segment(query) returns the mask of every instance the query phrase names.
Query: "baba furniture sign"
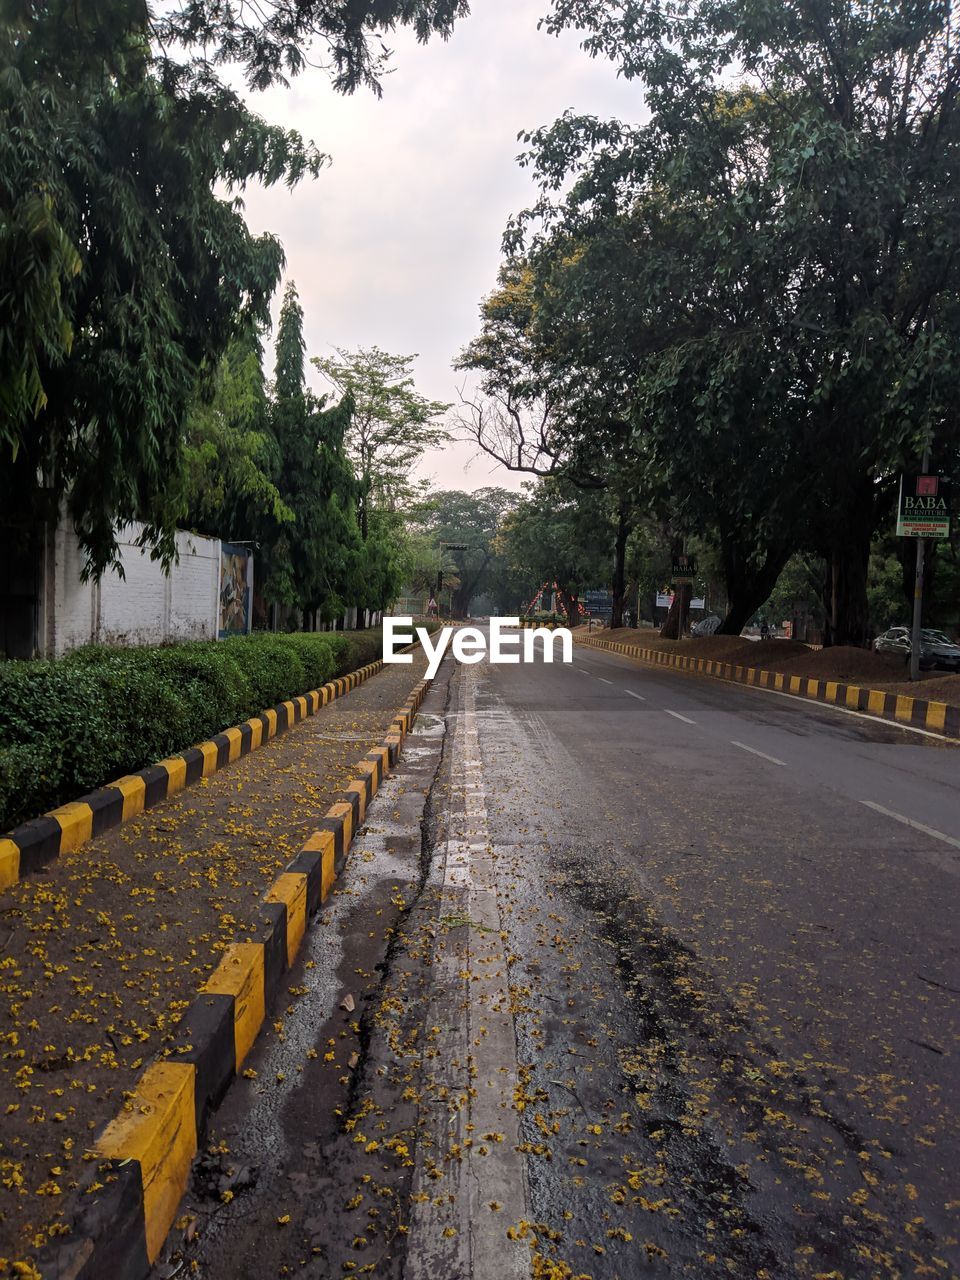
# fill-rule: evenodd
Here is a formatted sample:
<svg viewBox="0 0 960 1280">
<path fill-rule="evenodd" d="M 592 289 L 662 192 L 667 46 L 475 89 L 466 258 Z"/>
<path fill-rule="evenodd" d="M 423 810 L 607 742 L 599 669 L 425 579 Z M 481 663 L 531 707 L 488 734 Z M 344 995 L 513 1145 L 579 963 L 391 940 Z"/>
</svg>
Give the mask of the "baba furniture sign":
<svg viewBox="0 0 960 1280">
<path fill-rule="evenodd" d="M 897 535 L 907 537 L 947 539 L 950 533 L 950 516 L 949 483 L 941 476 L 929 474 L 923 475 L 902 475 L 898 508 Z"/>
</svg>

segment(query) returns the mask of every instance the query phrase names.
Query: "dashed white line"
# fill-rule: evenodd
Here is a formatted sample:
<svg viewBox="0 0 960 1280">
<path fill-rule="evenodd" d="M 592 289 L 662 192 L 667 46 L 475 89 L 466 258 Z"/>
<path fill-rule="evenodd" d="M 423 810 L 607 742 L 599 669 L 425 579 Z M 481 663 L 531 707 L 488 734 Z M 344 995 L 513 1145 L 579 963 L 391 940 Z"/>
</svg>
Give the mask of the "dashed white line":
<svg viewBox="0 0 960 1280">
<path fill-rule="evenodd" d="M 593 674 L 586 669 L 580 668 L 576 669 L 583 674 L 590 676 Z"/>
<path fill-rule="evenodd" d="M 955 848 L 960 849 L 960 840 L 954 838 L 915 820 L 890 810 L 875 802 L 868 800 L 861 800 L 860 803 L 876 811 L 901 823 L 941 841 Z"/>
<path fill-rule="evenodd" d="M 733 745 L 778 766 L 786 767 L 786 762 L 783 761 L 764 752 L 736 740 L 731 740 Z"/>
<path fill-rule="evenodd" d="M 637 693 L 630 689 L 626 689 L 625 692 L 630 696 L 634 697 L 635 699 L 643 701 L 646 700 L 644 696 Z"/>
<path fill-rule="evenodd" d="M 606 684 L 611 685 L 614 683 L 612 681 L 606 678 L 598 676 L 597 679 L 604 683 L 608 683 Z"/>
<path fill-rule="evenodd" d="M 677 712 L 668 709 L 665 713 L 689 725 L 695 725 L 697 722 Z"/>
</svg>

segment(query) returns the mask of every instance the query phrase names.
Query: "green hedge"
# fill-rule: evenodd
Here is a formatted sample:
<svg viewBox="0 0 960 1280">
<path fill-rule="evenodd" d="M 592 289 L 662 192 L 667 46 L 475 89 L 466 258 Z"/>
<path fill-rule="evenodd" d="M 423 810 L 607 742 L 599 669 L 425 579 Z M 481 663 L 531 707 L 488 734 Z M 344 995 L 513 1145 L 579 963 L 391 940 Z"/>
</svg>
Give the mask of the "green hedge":
<svg viewBox="0 0 960 1280">
<path fill-rule="evenodd" d="M 57 661 L 11 661 L 0 663 L 0 831 L 184 749 L 279 702 L 304 693 L 381 656 L 380 630 L 340 633 L 258 634 L 221 641 L 138 648 L 84 647 Z"/>
</svg>

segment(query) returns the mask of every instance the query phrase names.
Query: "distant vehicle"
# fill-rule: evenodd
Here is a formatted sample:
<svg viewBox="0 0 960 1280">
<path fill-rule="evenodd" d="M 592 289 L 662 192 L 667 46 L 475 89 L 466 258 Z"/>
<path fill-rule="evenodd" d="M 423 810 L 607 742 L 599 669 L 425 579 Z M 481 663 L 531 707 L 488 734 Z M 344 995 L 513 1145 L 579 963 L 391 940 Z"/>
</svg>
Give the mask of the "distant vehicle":
<svg viewBox="0 0 960 1280">
<path fill-rule="evenodd" d="M 714 614 L 710 614 L 695 624 L 690 631 L 693 637 L 701 637 L 714 635 L 718 629 L 721 623 L 720 617 Z"/>
<path fill-rule="evenodd" d="M 960 646 L 951 641 L 944 632 L 934 629 L 922 629 L 921 637 L 920 667 L 927 670 L 937 668 L 955 672 L 960 671 Z M 877 653 L 896 655 L 908 660 L 911 652 L 911 636 L 908 627 L 900 626 L 891 628 L 875 638 L 873 648 Z"/>
</svg>

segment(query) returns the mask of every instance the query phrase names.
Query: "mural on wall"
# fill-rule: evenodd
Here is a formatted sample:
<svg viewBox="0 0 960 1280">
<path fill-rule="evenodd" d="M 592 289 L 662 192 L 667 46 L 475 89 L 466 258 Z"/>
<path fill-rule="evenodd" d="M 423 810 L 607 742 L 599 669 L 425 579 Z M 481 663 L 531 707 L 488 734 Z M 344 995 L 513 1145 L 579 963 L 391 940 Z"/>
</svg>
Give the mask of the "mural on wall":
<svg viewBox="0 0 960 1280">
<path fill-rule="evenodd" d="M 222 542 L 221 548 L 219 637 L 246 634 L 251 631 L 253 590 L 253 555 L 245 548 Z"/>
</svg>

